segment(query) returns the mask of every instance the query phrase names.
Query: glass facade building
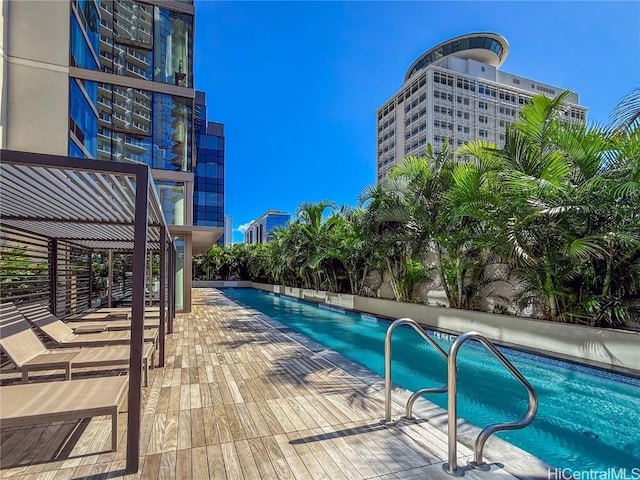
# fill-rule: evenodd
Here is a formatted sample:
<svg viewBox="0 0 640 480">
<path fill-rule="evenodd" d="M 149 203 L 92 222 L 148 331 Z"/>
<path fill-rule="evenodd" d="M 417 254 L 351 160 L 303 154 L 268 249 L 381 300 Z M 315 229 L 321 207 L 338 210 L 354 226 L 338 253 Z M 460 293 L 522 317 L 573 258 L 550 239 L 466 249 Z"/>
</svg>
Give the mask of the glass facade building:
<svg viewBox="0 0 640 480">
<path fill-rule="evenodd" d="M 193 70 L 193 34 L 195 10 L 191 1 L 85 0 L 70 0 L 68 155 L 74 157 L 115 161 L 137 161 L 150 166 L 169 229 L 178 247 L 181 261 L 176 284 L 183 287 L 179 295 L 179 307 L 190 311 L 191 255 L 203 252 L 222 235 L 224 223 L 224 138 L 222 124 L 206 123 L 206 107 L 196 109 Z M 195 116 L 200 111 L 204 116 Z"/>
<path fill-rule="evenodd" d="M 155 92 L 151 83 L 151 89 L 138 89 L 112 83 L 95 82 L 73 78 L 70 82 L 70 141 L 69 154 L 73 156 L 119 161 L 126 159 L 145 163 L 155 169 L 192 172 L 193 114 L 193 98 Z M 71 4 L 71 33 L 70 66 L 154 82 L 167 83 L 183 87 L 191 87 L 193 82 L 192 64 L 193 16 L 132 0 L 99 1 L 89 0 L 73 0 Z"/>
<path fill-rule="evenodd" d="M 72 0 L 70 66 L 94 70 L 191 88 L 193 87 L 193 16 L 161 7 L 134 0 Z"/>
<path fill-rule="evenodd" d="M 224 181 L 225 159 L 225 148 L 224 125 L 220 123 L 207 121 L 207 110 L 205 92 L 196 92 L 195 119 L 196 165 L 194 169 L 194 226 L 224 227 Z M 224 236 L 218 239 L 218 245 L 224 245 Z"/>
</svg>

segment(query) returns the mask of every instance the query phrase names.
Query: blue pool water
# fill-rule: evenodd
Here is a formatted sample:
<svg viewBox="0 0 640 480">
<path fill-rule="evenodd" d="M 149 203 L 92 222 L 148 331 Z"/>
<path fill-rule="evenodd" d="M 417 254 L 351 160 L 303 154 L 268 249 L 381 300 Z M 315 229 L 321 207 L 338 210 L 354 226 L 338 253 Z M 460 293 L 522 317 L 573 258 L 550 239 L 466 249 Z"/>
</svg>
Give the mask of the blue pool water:
<svg viewBox="0 0 640 480">
<path fill-rule="evenodd" d="M 533 385 L 539 397 L 538 413 L 531 425 L 522 430 L 498 433 L 501 437 L 556 467 L 578 470 L 640 467 L 640 382 L 630 378 L 628 383 L 583 372 L 562 363 L 504 348 L 505 355 Z M 256 309 L 276 320 L 379 374 L 384 376 L 384 337 L 390 322 L 372 318 L 364 318 L 360 314 L 335 312 L 306 302 L 299 302 L 252 289 L 224 289 L 226 296 Z M 460 416 L 481 428 L 491 423 L 518 420 L 527 409 L 527 396 L 523 387 L 480 345 L 466 343 L 459 353 L 458 407 Z M 421 388 L 439 386 L 446 382 L 446 364 L 412 329 L 400 328 L 393 335 L 393 381 L 405 388 L 414 391 Z M 428 400 L 446 408 L 447 395 L 429 395 Z M 448 352 L 450 341 L 435 337 L 436 341 Z"/>
</svg>

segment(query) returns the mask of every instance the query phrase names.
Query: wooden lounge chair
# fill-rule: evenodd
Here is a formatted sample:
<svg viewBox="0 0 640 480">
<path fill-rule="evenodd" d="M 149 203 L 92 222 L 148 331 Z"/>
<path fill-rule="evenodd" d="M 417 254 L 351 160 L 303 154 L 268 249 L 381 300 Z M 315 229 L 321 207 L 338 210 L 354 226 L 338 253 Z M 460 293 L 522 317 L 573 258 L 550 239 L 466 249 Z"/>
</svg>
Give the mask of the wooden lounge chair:
<svg viewBox="0 0 640 480">
<path fill-rule="evenodd" d="M 66 379 L 70 381 L 73 368 L 103 367 L 107 366 L 122 367 L 128 367 L 129 361 L 129 347 L 116 345 L 107 347 L 83 348 L 75 350 L 67 349 L 48 350 L 31 328 L 24 317 L 12 303 L 0 304 L 0 346 L 17 368 L 21 370 L 23 382 L 27 382 L 30 371 L 65 369 Z M 145 343 L 143 350 L 144 385 L 148 385 L 148 373 L 149 367 L 154 365 L 154 347 L 152 343 Z"/>
<path fill-rule="evenodd" d="M 100 307 L 92 310 L 93 312 L 100 313 L 108 313 L 112 314 L 131 313 L 131 307 Z M 159 312 L 160 309 L 159 306 L 145 306 L 145 313 L 155 312 Z"/>
<path fill-rule="evenodd" d="M 115 319 L 118 317 L 122 318 L 123 317 L 128 318 L 131 314 L 131 307 L 102 307 L 100 308 L 94 309 L 90 312 L 87 312 L 87 315 L 107 315 L 111 318 L 108 319 Z M 159 307 L 153 306 L 151 307 L 145 307 L 145 318 L 159 318 L 160 314 L 160 310 Z"/>
<path fill-rule="evenodd" d="M 70 420 L 77 420 L 97 416 L 110 415 L 112 419 L 112 451 L 117 450 L 117 424 L 118 406 L 127 389 L 128 377 L 124 376 L 113 377 L 84 379 L 61 382 L 51 382 L 0 387 L 0 423 L 2 428 L 6 428 Z"/>
<path fill-rule="evenodd" d="M 130 330 L 132 323 L 130 320 L 95 321 L 95 320 L 74 320 L 66 322 L 66 325 L 71 328 L 77 333 L 81 333 L 90 332 L 91 328 L 94 331 L 117 331 Z M 145 329 L 157 329 L 159 326 L 159 319 L 145 319 L 144 326 Z"/>
<path fill-rule="evenodd" d="M 120 313 L 98 312 L 91 311 L 87 312 L 86 311 L 71 315 L 65 318 L 66 321 L 102 321 L 129 320 L 129 314 L 125 313 Z"/>
<path fill-rule="evenodd" d="M 46 308 L 41 305 L 25 305 L 18 308 L 23 315 L 31 322 L 35 324 L 41 331 L 62 347 L 96 346 L 113 345 L 121 344 L 126 345 L 130 343 L 131 331 L 104 331 L 97 333 L 91 333 L 77 334 L 63 322 L 49 312 Z M 153 342 L 157 350 L 158 333 L 158 329 L 148 329 L 144 331 L 144 340 Z"/>
</svg>

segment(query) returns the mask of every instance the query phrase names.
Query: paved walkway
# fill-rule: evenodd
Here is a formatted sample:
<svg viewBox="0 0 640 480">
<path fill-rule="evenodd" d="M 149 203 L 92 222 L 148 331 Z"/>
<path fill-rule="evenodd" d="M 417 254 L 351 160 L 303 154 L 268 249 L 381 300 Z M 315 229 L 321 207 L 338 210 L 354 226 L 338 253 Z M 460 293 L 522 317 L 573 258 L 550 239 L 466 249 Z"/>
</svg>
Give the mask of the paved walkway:
<svg viewBox="0 0 640 480">
<path fill-rule="evenodd" d="M 195 289 L 193 313 L 177 316 L 174 334 L 168 337 L 166 368 L 154 370 L 150 385 L 144 392 L 140 473 L 126 478 L 161 479 L 362 479 L 369 478 L 392 479 L 433 478 L 452 479 L 441 469 L 446 457 L 446 434 L 426 422 L 386 429 L 378 423 L 383 414 L 383 400 L 379 376 L 339 366 L 333 359 L 343 358 L 309 341 L 300 342 L 287 329 L 231 302 L 214 289 Z M 2 430 L 0 441 L 0 477 L 22 479 L 114 478 L 123 475 L 126 440 L 126 412 L 119 417 L 119 442 L 117 452 L 109 452 L 111 426 L 108 418 Z M 495 466 L 491 472 L 466 471 L 465 478 L 516 478 Z M 459 465 L 465 465 L 471 454 L 468 448 L 459 444 Z M 521 478 L 540 478 L 523 469 L 517 475 Z M 394 417 L 402 415 L 401 405 L 394 405 Z"/>
</svg>

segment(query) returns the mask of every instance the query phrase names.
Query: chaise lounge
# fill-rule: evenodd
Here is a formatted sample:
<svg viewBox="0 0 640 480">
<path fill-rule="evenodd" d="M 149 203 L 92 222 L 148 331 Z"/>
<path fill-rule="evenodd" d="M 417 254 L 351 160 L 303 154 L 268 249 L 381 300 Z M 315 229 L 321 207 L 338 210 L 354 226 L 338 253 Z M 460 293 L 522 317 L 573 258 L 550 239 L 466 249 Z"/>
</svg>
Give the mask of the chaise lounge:
<svg viewBox="0 0 640 480">
<path fill-rule="evenodd" d="M 45 307 L 37 305 L 27 305 L 18 307 L 19 311 L 31 322 L 37 326 L 42 332 L 53 340 L 61 347 L 97 346 L 112 345 L 129 345 L 131 337 L 131 331 L 102 331 L 98 333 L 94 333 L 76 334 L 70 327 L 53 315 L 45 308 Z M 146 329 L 144 332 L 144 341 L 148 341 L 153 342 L 157 350 L 158 336 L 158 329 Z"/>
<path fill-rule="evenodd" d="M 23 382 L 27 382 L 31 371 L 38 371 L 64 369 L 66 374 L 66 379 L 70 381 L 73 368 L 111 367 L 128 367 L 129 361 L 129 346 L 112 346 L 89 348 L 83 348 L 75 350 L 67 349 L 48 350 L 31 328 L 26 320 L 13 303 L 0 304 L 0 346 L 17 368 L 21 370 Z M 148 385 L 148 374 L 149 366 L 154 364 L 154 347 L 152 343 L 145 343 L 143 350 L 144 385 Z"/>
<path fill-rule="evenodd" d="M 96 332 L 105 331 L 123 331 L 130 330 L 132 324 L 130 320 L 109 320 L 105 321 L 89 320 L 73 320 L 66 322 L 66 325 L 71 328 L 77 333 L 83 333 L 92 331 Z M 159 319 L 149 319 L 145 318 L 144 325 L 144 329 L 157 329 L 159 326 Z"/>
</svg>

